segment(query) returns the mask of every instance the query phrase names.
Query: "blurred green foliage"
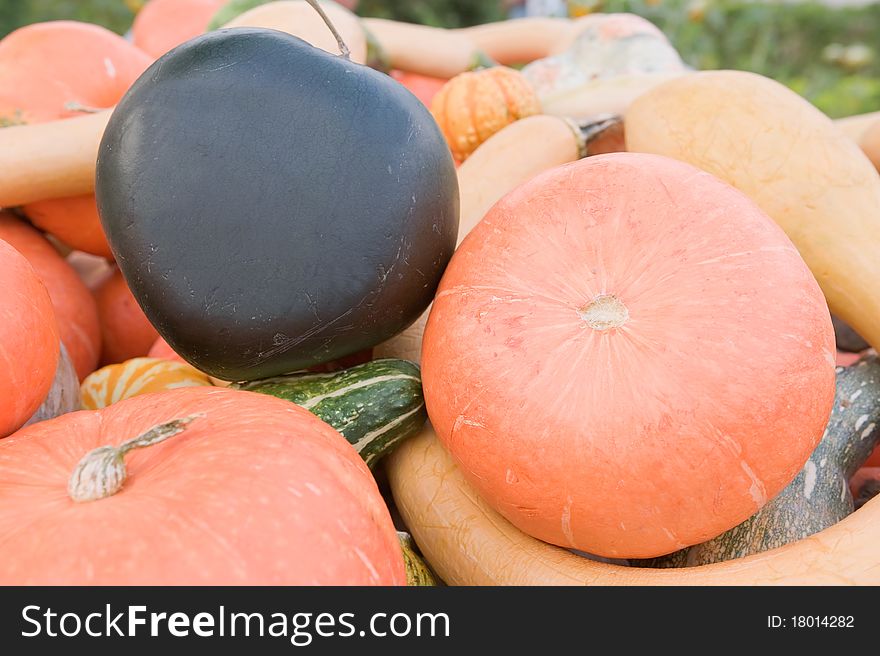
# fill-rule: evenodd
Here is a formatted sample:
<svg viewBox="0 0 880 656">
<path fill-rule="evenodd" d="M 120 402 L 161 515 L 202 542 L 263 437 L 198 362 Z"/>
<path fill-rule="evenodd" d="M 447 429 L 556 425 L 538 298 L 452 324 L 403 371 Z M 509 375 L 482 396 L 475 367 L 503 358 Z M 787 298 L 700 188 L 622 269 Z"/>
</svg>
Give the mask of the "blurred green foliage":
<svg viewBox="0 0 880 656">
<path fill-rule="evenodd" d="M 131 25 L 133 18 L 132 6 L 124 0 L 0 0 L 0 37 L 21 26 L 36 22 L 66 19 L 97 23 L 121 34 L 127 31 Z"/>
<path fill-rule="evenodd" d="M 859 7 L 829 7 L 816 2 L 790 3 L 758 3 L 737 0 L 604 0 L 603 11 L 627 11 L 646 17 L 663 30 L 687 62 L 698 69 L 737 69 L 757 72 L 786 84 L 809 99 L 821 109 L 833 117 L 880 110 L 880 3 Z"/>
<path fill-rule="evenodd" d="M 880 2 L 861 7 L 828 7 L 817 2 L 785 3 L 761 3 L 744 0 L 572 0 L 572 5 L 598 7 L 607 12 L 628 11 L 645 17 L 661 27 L 688 63 L 699 69 L 729 68 L 754 71 L 779 80 L 810 99 L 825 112 L 836 117 L 880 109 Z M 133 11 L 143 0 L 0 0 L 0 35 L 31 22 L 58 19 L 73 19 L 99 23 L 121 34 L 131 26 Z M 466 26 L 504 18 L 501 2 L 493 0 L 360 0 L 358 14 L 447 27 Z"/>
</svg>

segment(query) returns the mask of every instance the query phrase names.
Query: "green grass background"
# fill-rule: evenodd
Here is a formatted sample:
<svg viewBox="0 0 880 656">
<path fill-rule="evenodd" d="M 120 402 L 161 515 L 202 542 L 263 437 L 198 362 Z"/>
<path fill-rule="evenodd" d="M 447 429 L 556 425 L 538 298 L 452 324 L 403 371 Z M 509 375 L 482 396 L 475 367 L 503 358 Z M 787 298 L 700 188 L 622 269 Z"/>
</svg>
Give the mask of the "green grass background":
<svg viewBox="0 0 880 656">
<path fill-rule="evenodd" d="M 627 11 L 646 17 L 663 29 L 688 63 L 699 69 L 731 68 L 757 72 L 781 81 L 806 97 L 833 117 L 880 110 L 880 1 L 863 7 L 834 8 L 815 2 L 787 3 L 762 3 L 739 0 L 572 0 L 572 4 L 608 11 Z M 74 19 L 99 23 L 121 34 L 128 30 L 140 0 L 0 0 L 0 36 L 31 22 L 58 19 Z M 361 0 L 358 13 L 449 27 L 471 25 L 504 17 L 499 3 L 491 0 Z"/>
</svg>

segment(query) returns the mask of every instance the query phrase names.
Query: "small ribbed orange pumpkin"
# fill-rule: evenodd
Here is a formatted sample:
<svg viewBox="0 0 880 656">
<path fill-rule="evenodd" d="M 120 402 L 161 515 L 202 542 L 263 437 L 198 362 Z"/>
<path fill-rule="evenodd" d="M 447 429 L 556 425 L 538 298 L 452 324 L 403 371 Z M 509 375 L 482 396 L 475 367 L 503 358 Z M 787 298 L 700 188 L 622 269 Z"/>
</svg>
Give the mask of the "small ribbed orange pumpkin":
<svg viewBox="0 0 880 656">
<path fill-rule="evenodd" d="M 432 100 L 431 112 L 444 134 L 456 160 L 463 161 L 482 143 L 501 129 L 522 118 L 541 113 L 540 101 L 530 83 L 516 70 L 505 67 L 493 67 L 460 74 L 448 81 Z"/>
<path fill-rule="evenodd" d="M 211 385 L 209 377 L 186 363 L 156 358 L 134 358 L 125 362 L 106 366 L 90 374 L 81 384 L 82 403 L 84 408 L 92 410 L 103 408 L 119 401 L 143 394 L 185 387 L 204 386 Z"/>
</svg>

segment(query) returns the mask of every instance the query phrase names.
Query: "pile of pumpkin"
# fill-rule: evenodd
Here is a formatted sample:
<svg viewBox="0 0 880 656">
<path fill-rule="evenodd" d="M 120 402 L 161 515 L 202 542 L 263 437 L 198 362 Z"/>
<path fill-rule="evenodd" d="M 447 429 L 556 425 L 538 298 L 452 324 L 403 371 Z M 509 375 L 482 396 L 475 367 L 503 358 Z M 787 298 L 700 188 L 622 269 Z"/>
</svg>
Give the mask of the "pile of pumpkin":
<svg viewBox="0 0 880 656">
<path fill-rule="evenodd" d="M 834 122 L 772 79 L 735 71 L 693 72 L 654 25 L 629 14 L 517 20 L 453 31 L 358 17 L 332 2 L 227 0 L 150 0 L 135 19 L 130 42 L 97 26 L 62 21 L 27 26 L 0 40 L 0 406 L 0 584 L 763 584 L 880 583 L 880 450 L 880 360 L 869 347 L 880 345 L 880 113 Z"/>
</svg>

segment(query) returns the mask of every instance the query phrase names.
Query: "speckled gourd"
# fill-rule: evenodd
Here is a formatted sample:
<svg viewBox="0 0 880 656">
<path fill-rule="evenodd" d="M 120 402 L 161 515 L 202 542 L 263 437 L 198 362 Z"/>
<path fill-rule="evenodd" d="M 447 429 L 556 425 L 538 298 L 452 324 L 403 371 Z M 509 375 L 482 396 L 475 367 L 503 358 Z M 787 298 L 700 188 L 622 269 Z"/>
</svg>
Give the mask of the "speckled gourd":
<svg viewBox="0 0 880 656">
<path fill-rule="evenodd" d="M 872 354 L 849 367 L 837 369 L 835 402 L 828 426 L 820 443 L 795 479 L 778 495 L 748 520 L 711 540 L 655 559 L 631 561 L 631 565 L 661 567 L 682 567 L 702 565 L 734 559 L 776 548 L 816 533 L 838 522 L 854 511 L 854 501 L 848 482 L 880 441 L 880 358 Z"/>
</svg>

